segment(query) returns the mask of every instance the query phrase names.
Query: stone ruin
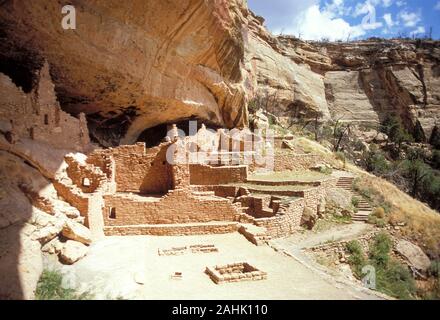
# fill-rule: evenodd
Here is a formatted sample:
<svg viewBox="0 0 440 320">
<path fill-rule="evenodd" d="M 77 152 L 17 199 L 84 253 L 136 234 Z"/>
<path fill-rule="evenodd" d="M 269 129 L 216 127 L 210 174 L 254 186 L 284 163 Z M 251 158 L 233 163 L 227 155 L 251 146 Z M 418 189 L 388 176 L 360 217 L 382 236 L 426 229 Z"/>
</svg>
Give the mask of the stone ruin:
<svg viewBox="0 0 440 320">
<path fill-rule="evenodd" d="M 179 247 L 175 247 L 167 249 L 158 249 L 158 255 L 161 256 L 169 256 L 182 255 L 188 253 L 209 253 L 218 252 L 218 248 L 211 244 L 200 244 L 198 245 L 194 245 Z"/>
<path fill-rule="evenodd" d="M 293 233 L 299 228 L 304 208 L 307 207 L 318 210 L 324 189 L 335 185 L 336 179 L 311 183 L 298 190 L 284 191 L 269 190 L 261 192 L 255 185 L 249 185 L 248 173 L 259 169 L 256 161 L 245 162 L 247 155 L 239 141 L 238 151 L 222 148 L 221 139 L 228 139 L 231 146 L 234 142 L 232 136 L 221 130 L 210 132 L 203 125 L 196 135 L 184 138 L 173 135 L 156 147 L 146 148 L 144 143 L 95 150 L 82 158 L 72 153 L 66 156 L 67 168 L 64 175 L 56 178 L 54 184 L 60 196 L 70 204 L 78 209 L 85 218 L 85 223 L 96 237 L 107 235 L 182 235 L 226 233 L 238 231 L 258 246 L 273 237 L 280 237 Z M 278 156 L 277 152 L 283 153 L 292 150 L 280 148 L 275 152 L 275 170 L 288 168 L 296 171 L 299 165 L 304 169 L 317 164 L 309 158 L 303 166 L 299 160 L 289 167 L 292 158 Z M 249 131 L 240 131 L 241 139 L 254 139 Z M 224 163 L 224 154 L 235 155 L 234 160 Z M 205 157 L 197 158 L 193 152 L 205 151 Z M 271 188 L 271 182 L 260 181 L 261 184 Z M 289 159 L 281 165 L 278 159 Z M 274 146 L 283 146 L 275 139 Z M 297 181 L 283 183 L 297 184 Z M 212 164 L 212 158 L 218 160 Z"/>
<path fill-rule="evenodd" d="M 14 144 L 19 141 L 24 144 L 28 140 L 47 144 L 53 148 L 86 152 L 90 144 L 89 135 L 85 114 L 81 113 L 76 118 L 61 110 L 60 106 L 55 93 L 55 87 L 51 79 L 49 71 L 49 66 L 46 61 L 36 75 L 35 85 L 30 93 L 25 93 L 21 88 L 16 86 L 8 76 L 0 73 L 0 106 L 0 131 L 6 138 L 9 144 Z"/>
<path fill-rule="evenodd" d="M 266 140 L 248 130 L 209 130 L 203 125 L 193 136 L 182 137 L 175 125 L 159 145 L 147 149 L 144 143 L 102 149 L 91 146 L 84 113 L 75 118 L 62 111 L 57 101 L 48 66 L 46 62 L 37 74 L 37 84 L 30 93 L 25 93 L 14 85 L 8 77 L 0 74 L 0 88 L 9 94 L 1 96 L 0 129 L 6 139 L 0 141 L 0 146 L 17 154 L 37 165 L 38 159 L 29 159 L 34 153 L 32 144 L 39 145 L 47 144 L 55 150 L 63 150 L 64 166 L 57 163 L 54 171 L 47 174 L 60 198 L 79 211 L 95 239 L 108 235 L 183 235 L 228 233 L 238 231 L 257 246 L 272 238 L 285 236 L 294 232 L 299 228 L 305 207 L 318 212 L 323 192 L 337 183 L 332 179 L 310 183 L 297 190 L 280 191 L 275 188 L 280 182 L 260 181 L 251 181 L 248 174 L 270 167 L 275 171 L 304 170 L 314 167 L 322 160 L 317 156 L 298 153 L 290 143 L 289 137 L 276 137 Z M 262 158 L 260 153 L 273 153 L 273 157 Z M 282 184 L 298 185 L 298 181 L 288 181 Z M 248 145 L 255 147 L 249 152 Z M 257 187 L 265 186 L 265 191 Z"/>
<path fill-rule="evenodd" d="M 219 266 L 211 267 L 206 267 L 205 273 L 207 273 L 214 283 L 219 284 L 231 282 L 252 281 L 262 280 L 267 279 L 267 273 L 258 269 L 246 262 L 239 262 L 241 263 L 236 263 Z"/>
</svg>

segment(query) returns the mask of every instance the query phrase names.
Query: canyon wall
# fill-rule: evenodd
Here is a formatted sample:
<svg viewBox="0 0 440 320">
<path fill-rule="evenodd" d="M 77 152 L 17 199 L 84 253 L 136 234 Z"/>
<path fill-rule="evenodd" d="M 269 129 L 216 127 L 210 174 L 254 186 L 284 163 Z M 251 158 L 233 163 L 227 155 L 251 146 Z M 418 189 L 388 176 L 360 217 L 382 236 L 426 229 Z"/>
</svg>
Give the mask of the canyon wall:
<svg viewBox="0 0 440 320">
<path fill-rule="evenodd" d="M 247 109 L 248 103 L 259 97 L 268 100 L 267 111 L 286 119 L 319 115 L 324 120 L 336 120 L 376 124 L 391 112 L 400 116 L 409 129 L 421 126 L 427 139 L 439 121 L 439 43 L 434 41 L 400 40 L 387 41 L 375 39 L 367 41 L 330 43 L 307 42 L 288 36 L 274 36 L 264 27 L 264 19 L 252 13 L 248 8 L 245 0 L 211 0 L 153 1 L 135 0 L 125 3 L 115 0 L 74 0 L 69 2 L 8 0 L 1 2 L 0 23 L 2 30 L 0 48 L 0 71 L 9 76 L 26 91 L 33 81 L 33 71 L 40 69 L 44 59 L 49 62 L 50 70 L 62 108 L 72 114 L 86 113 L 91 137 L 104 146 L 134 143 L 145 129 L 188 119 L 198 119 L 208 124 L 229 128 L 246 126 L 248 122 Z M 64 30 L 61 25 L 62 18 L 61 7 L 71 3 L 76 9 L 76 30 Z"/>
<path fill-rule="evenodd" d="M 133 143 L 144 129 L 163 123 L 168 123 L 187 118 L 199 118 L 209 123 L 227 127 L 243 126 L 246 122 L 246 99 L 241 68 L 244 50 L 241 25 L 239 17 L 245 8 L 241 0 L 212 0 L 153 1 L 137 0 L 123 2 L 116 0 L 105 0 L 41 1 L 6 0 L 1 2 L 0 21 L 2 36 L 0 51 L 3 73 L 19 68 L 26 70 L 40 69 L 42 59 L 47 59 L 60 101 L 66 111 L 75 114 L 82 112 L 87 113 L 92 135 L 103 144 Z M 76 10 L 76 30 L 64 30 L 61 24 L 62 18 L 61 7 L 67 4 L 73 5 Z M 28 82 L 24 74 L 17 81 Z"/>
</svg>

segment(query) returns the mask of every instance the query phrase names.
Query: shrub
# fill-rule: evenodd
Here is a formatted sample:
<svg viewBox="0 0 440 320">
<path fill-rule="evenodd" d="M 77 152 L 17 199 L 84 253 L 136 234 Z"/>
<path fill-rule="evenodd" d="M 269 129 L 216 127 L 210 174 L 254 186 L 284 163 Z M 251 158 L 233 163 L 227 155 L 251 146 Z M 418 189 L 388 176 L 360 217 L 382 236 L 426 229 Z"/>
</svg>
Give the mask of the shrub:
<svg viewBox="0 0 440 320">
<path fill-rule="evenodd" d="M 337 159 L 345 163 L 346 161 L 346 157 L 344 153 L 342 152 L 336 152 L 335 155 L 336 159 Z"/>
<path fill-rule="evenodd" d="M 430 141 L 429 141 L 432 146 L 437 149 L 440 149 L 440 130 L 438 126 L 435 126 L 432 132 L 431 136 Z"/>
<path fill-rule="evenodd" d="M 414 138 L 406 131 L 402 123 L 398 117 L 394 116 L 391 116 L 386 119 L 385 120 L 382 125 L 381 131 L 387 134 L 388 136 L 390 141 L 395 143 L 399 145 L 399 146 L 404 142 L 413 142 Z"/>
<path fill-rule="evenodd" d="M 381 207 L 376 207 L 378 208 L 375 208 L 372 214 L 374 216 L 380 219 L 381 219 L 385 218 L 386 214 L 385 209 Z"/>
<path fill-rule="evenodd" d="M 365 166 L 367 170 L 368 171 L 373 173 L 377 175 L 381 175 L 385 174 L 389 172 L 391 168 L 391 166 L 383 154 L 379 151 L 369 151 L 365 156 Z"/>
<path fill-rule="evenodd" d="M 370 247 L 370 258 L 373 264 L 376 266 L 384 268 L 388 265 L 389 259 L 389 254 L 391 249 L 392 243 L 391 239 L 388 234 L 384 232 L 380 232 L 375 236 L 373 244 Z"/>
<path fill-rule="evenodd" d="M 368 218 L 368 223 L 371 224 L 375 225 L 380 228 L 382 228 L 386 227 L 387 224 L 385 220 L 377 217 L 375 215 L 371 214 Z"/>
<path fill-rule="evenodd" d="M 431 265 L 428 271 L 428 274 L 433 277 L 437 277 L 440 281 L 440 260 L 436 260 L 431 262 Z"/>
<path fill-rule="evenodd" d="M 385 268 L 378 268 L 376 274 L 376 281 L 377 289 L 382 292 L 395 297 L 399 299 L 411 299 L 415 292 L 416 292 L 416 288 L 414 280 L 410 272 L 407 267 L 403 265 L 396 261 L 390 261 L 389 265 Z"/>
<path fill-rule="evenodd" d="M 352 197 L 351 201 L 352 205 L 356 208 L 359 204 L 360 200 L 358 197 Z"/>
<path fill-rule="evenodd" d="M 356 276 L 360 278 L 362 275 L 362 269 L 366 264 L 366 259 L 362 247 L 358 241 L 354 240 L 347 243 L 346 248 L 350 255 L 348 259 L 348 262 L 352 268 Z"/>
<path fill-rule="evenodd" d="M 322 166 L 319 168 L 319 172 L 326 175 L 331 175 L 333 173 L 333 169 L 330 167 L 326 166 Z"/>
<path fill-rule="evenodd" d="M 432 154 L 431 162 L 434 169 L 440 170 L 440 150 L 434 150 Z"/>
<path fill-rule="evenodd" d="M 62 287 L 62 275 L 57 271 L 51 271 L 45 270 L 42 274 L 37 285 L 36 294 L 36 300 L 81 300 L 90 299 L 90 295 L 86 293 L 79 295 L 72 289 L 67 289 Z"/>
</svg>

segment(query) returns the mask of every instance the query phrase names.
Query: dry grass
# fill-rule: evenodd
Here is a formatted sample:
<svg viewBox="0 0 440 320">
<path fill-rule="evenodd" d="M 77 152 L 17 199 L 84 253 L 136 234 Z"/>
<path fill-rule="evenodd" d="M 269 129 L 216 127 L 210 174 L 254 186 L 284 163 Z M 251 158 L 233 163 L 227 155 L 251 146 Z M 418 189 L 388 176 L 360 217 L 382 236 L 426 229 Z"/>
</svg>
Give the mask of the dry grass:
<svg viewBox="0 0 440 320">
<path fill-rule="evenodd" d="M 432 258 L 436 258 L 440 257 L 440 214 L 419 201 L 411 197 L 397 188 L 397 187 L 383 179 L 371 175 L 364 172 L 360 177 L 358 184 L 359 187 L 365 190 L 370 190 L 372 197 L 379 198 L 391 205 L 391 211 L 388 218 L 392 224 L 405 223 L 405 227 L 402 228 L 402 234 L 412 240 L 418 243 Z"/>
<path fill-rule="evenodd" d="M 292 141 L 293 146 L 302 150 L 304 153 L 317 155 L 321 156 L 324 162 L 332 166 L 334 169 L 341 170 L 345 169 L 345 168 L 350 165 L 336 158 L 334 153 L 328 148 L 315 141 L 308 139 L 304 137 L 300 137 Z"/>
<path fill-rule="evenodd" d="M 422 247 L 424 251 L 434 259 L 440 257 L 440 214 L 436 211 L 431 209 L 426 205 L 410 196 L 385 180 L 377 177 L 366 172 L 360 168 L 350 163 L 344 163 L 336 158 L 334 153 L 327 148 L 314 141 L 304 138 L 298 138 L 293 141 L 294 145 L 306 150 L 311 153 L 321 155 L 324 161 L 331 165 L 336 169 L 342 169 L 354 173 L 361 178 L 358 184 L 360 188 L 370 190 L 376 198 L 391 205 L 391 209 L 388 218 L 389 221 L 394 224 L 401 222 L 406 224 L 401 230 L 403 236 L 415 242 Z"/>
<path fill-rule="evenodd" d="M 252 175 L 248 178 L 251 180 L 272 181 L 278 181 L 276 182 L 285 181 L 311 182 L 326 180 L 328 176 L 322 173 L 314 171 L 281 171 L 283 172 L 278 172 L 260 173 Z"/>
<path fill-rule="evenodd" d="M 274 186 L 266 185 L 262 185 L 251 183 L 231 183 L 233 184 L 228 184 L 230 185 L 247 188 L 251 191 L 268 192 L 275 191 L 273 192 L 279 191 L 283 192 L 286 191 L 290 191 L 295 192 L 302 191 L 310 189 L 310 186 L 288 185 L 278 185 Z"/>
</svg>

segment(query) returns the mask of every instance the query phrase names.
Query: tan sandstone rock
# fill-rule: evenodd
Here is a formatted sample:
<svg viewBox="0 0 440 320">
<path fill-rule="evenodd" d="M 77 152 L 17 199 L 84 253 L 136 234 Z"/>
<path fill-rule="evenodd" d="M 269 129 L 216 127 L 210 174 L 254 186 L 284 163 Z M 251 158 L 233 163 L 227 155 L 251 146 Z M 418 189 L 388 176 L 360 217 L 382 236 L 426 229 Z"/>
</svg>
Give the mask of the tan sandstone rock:
<svg viewBox="0 0 440 320">
<path fill-rule="evenodd" d="M 318 218 L 317 213 L 312 210 L 311 209 L 306 207 L 301 218 L 301 225 L 305 227 L 310 230 L 313 229 L 313 228 L 316 223 Z"/>
<path fill-rule="evenodd" d="M 414 266 L 417 270 L 426 271 L 430 266 L 430 260 L 420 247 L 408 241 L 404 240 L 399 240 L 395 247 L 396 251 L 408 261 L 410 265 Z"/>
<path fill-rule="evenodd" d="M 76 262 L 82 258 L 86 255 L 88 251 L 88 247 L 80 242 L 71 240 L 68 240 L 64 245 L 60 253 L 60 258 L 62 262 L 68 264 L 72 264 Z"/>
<path fill-rule="evenodd" d="M 34 226 L 27 224 L 15 224 L 12 226 L 1 230 L 0 235 L 0 299 L 34 299 L 36 286 L 43 269 L 43 264 L 41 252 L 41 247 L 38 241 L 33 240 L 31 235 L 35 230 Z"/>
<path fill-rule="evenodd" d="M 240 67 L 243 57 L 243 44 L 242 27 L 239 23 L 244 7 L 242 0 L 190 1 L 153 1 L 135 0 L 123 4 L 118 0 L 92 0 L 77 6 L 76 11 L 78 21 L 76 30 L 62 30 L 61 25 L 61 4 L 49 1 L 27 2 L 8 2 L 2 5 L 0 20 L 8 39 L 0 45 L 1 55 L 12 59 L 21 56 L 34 67 L 43 56 L 47 58 L 57 86 L 67 110 L 74 112 L 98 113 L 101 119 L 127 119 L 121 138 L 126 143 L 134 142 L 144 129 L 162 123 L 195 116 L 206 121 L 229 127 L 245 124 L 245 95 Z M 92 124 L 95 136 L 103 142 L 112 142 L 104 130 L 111 130 L 111 123 L 98 121 Z M 17 22 L 24 19 L 28 22 L 26 26 Z M 23 42 L 27 48 L 23 51 Z"/>
<path fill-rule="evenodd" d="M 87 245 L 91 243 L 91 233 L 89 229 L 83 225 L 80 224 L 71 220 L 67 220 L 65 224 L 62 229 L 62 235 L 67 238 L 73 240 L 80 242 Z"/>
</svg>

